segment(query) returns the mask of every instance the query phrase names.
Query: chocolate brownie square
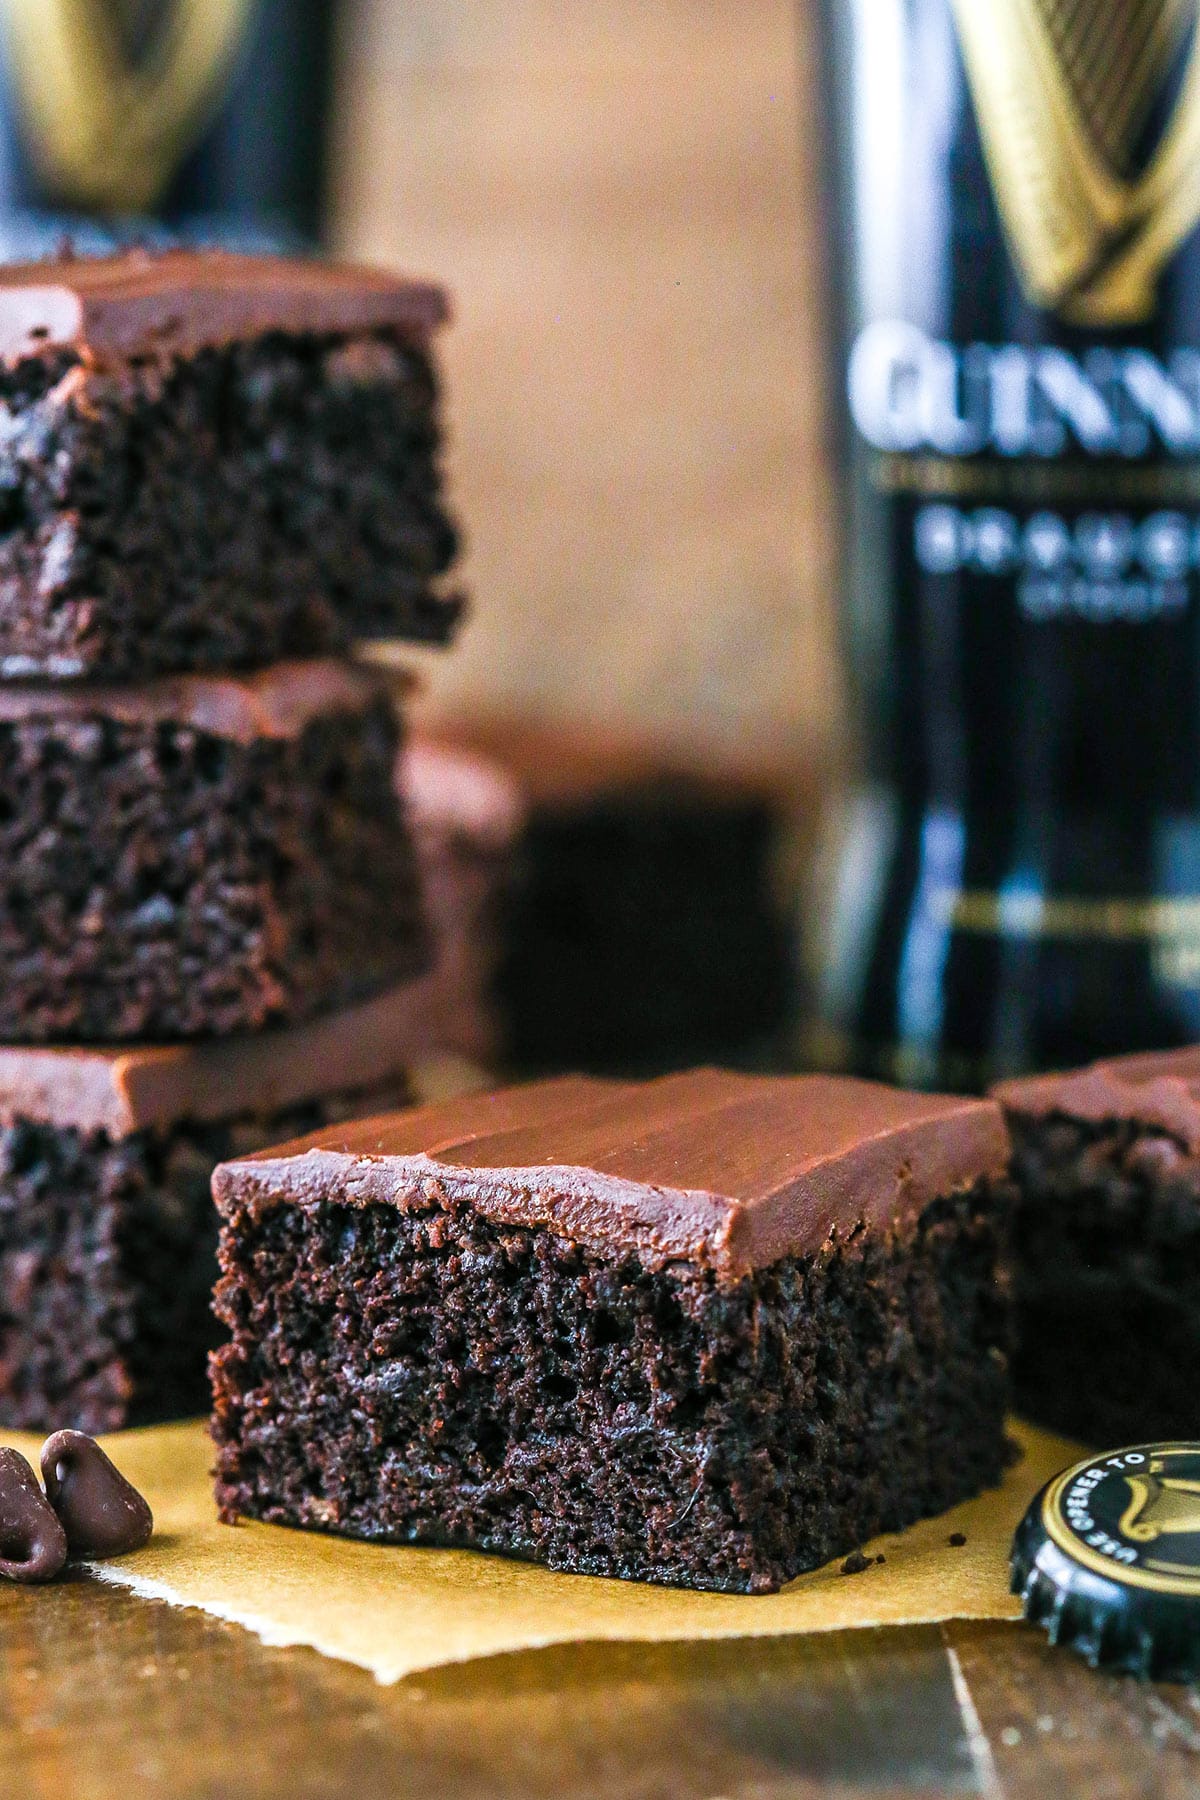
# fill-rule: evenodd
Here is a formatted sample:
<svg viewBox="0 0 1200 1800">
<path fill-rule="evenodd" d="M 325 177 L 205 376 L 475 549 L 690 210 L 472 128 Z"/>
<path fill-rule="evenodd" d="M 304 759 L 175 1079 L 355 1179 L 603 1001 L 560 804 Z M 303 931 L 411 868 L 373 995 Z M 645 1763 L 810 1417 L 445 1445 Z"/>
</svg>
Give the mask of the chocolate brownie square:
<svg viewBox="0 0 1200 1800">
<path fill-rule="evenodd" d="M 571 1068 L 607 1073 L 651 1072 L 705 1060 L 771 1060 L 794 1007 L 797 987 L 787 886 L 780 871 L 797 802 L 787 770 L 708 765 L 646 739 L 588 728 L 570 732 L 481 719 L 443 726 L 444 743 L 480 750 L 514 779 L 525 802 L 526 821 L 505 906 L 495 988 L 507 1062 L 530 1073 Z"/>
<path fill-rule="evenodd" d="M 439 468 L 438 382 L 430 344 L 449 309 L 439 288 L 367 270 L 219 252 L 127 252 L 113 257 L 10 266 L 0 272 L 0 676 L 131 678 L 154 672 L 249 666 L 344 648 L 354 637 L 388 635 L 443 643 L 453 632 L 462 604 L 438 586 L 456 551 L 456 531 L 444 509 Z"/>
<path fill-rule="evenodd" d="M 0 685 L 0 1042 L 166 1040 L 250 1029 L 311 1015 L 420 972 L 426 961 L 413 848 L 392 785 L 398 733 L 382 678 L 349 664 L 328 660 L 277 665 L 256 675 L 166 677 L 132 688 L 75 684 Z"/>
<path fill-rule="evenodd" d="M 206 1355 L 218 1336 L 211 1308 L 217 1222 L 209 1185 L 215 1163 L 276 1139 L 281 1130 L 307 1129 L 407 1099 L 406 993 L 402 989 L 306 1025 L 206 1044 L 108 1049 L 0 1047 L 0 1426 L 44 1430 L 67 1426 L 95 1432 L 204 1409 Z"/>
<path fill-rule="evenodd" d="M 534 1559 L 555 1568 L 722 1590 L 762 1591 L 998 1481 L 1006 1461 L 1008 1307 L 1000 1273 L 1008 1144 L 999 1107 L 985 1101 L 914 1095 L 843 1078 L 739 1076 L 709 1068 L 637 1085 L 571 1077 L 362 1121 L 221 1166 L 213 1179 L 221 1220 L 217 1311 L 232 1333 L 213 1361 L 219 1504 L 224 1513 L 389 1542 L 472 1546 Z"/>
<path fill-rule="evenodd" d="M 1200 1431 L 1200 1048 L 1116 1058 L 1070 1072 L 1009 1081 L 994 1090 L 1006 1110 L 1014 1145 L 1013 1176 L 1018 1195 L 1014 1219 L 1014 1281 L 1017 1315 L 1016 1398 L 1020 1411 L 1054 1429 L 1102 1447 L 1197 1436 Z"/>
</svg>

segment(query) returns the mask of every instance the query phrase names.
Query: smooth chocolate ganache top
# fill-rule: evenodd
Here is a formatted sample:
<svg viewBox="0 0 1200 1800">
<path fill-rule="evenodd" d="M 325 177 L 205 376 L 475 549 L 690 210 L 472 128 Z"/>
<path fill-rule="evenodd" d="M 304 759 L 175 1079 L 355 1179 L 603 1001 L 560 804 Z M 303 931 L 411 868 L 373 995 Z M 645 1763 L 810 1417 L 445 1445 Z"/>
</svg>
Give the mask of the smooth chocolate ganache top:
<svg viewBox="0 0 1200 1800">
<path fill-rule="evenodd" d="M 298 737 L 313 720 L 337 712 L 362 712 L 380 701 L 388 701 L 392 690 L 384 675 L 376 669 L 330 657 L 278 662 L 261 670 L 242 673 L 165 676 L 140 683 L 120 684 L 34 681 L 0 684 L 0 723 L 37 720 L 74 721 L 105 719 L 132 725 L 174 724 L 245 745 L 262 739 Z"/>
<path fill-rule="evenodd" d="M 281 1204 L 388 1204 L 419 1211 L 443 1198 L 465 1201 L 499 1222 L 540 1226 L 606 1250 L 633 1250 L 648 1267 L 690 1260 L 729 1278 L 820 1248 L 835 1227 L 890 1224 L 914 1215 L 937 1197 L 1005 1170 L 1010 1147 L 1000 1108 L 991 1101 L 915 1094 L 849 1078 L 747 1076 L 708 1068 L 637 1084 L 571 1076 L 400 1112 L 341 1126 L 218 1168 L 213 1183 L 219 1207 L 262 1209 Z"/>
<path fill-rule="evenodd" d="M 266 1115 L 323 1096 L 366 1089 L 402 1078 L 413 1060 L 411 982 L 362 1002 L 300 1024 L 210 1040 L 166 1045 L 74 1047 L 0 1046 L 0 1127 L 7 1128 L 20 1121 L 88 1134 L 101 1131 L 113 1142 L 142 1130 L 168 1130 L 183 1123 L 203 1124 Z"/>
<path fill-rule="evenodd" d="M 1200 1046 L 1161 1052 L 1140 1053 L 1102 1061 L 1070 1071 L 1016 1079 L 997 1084 L 991 1094 L 1010 1113 L 1033 1117 L 1063 1116 L 1086 1123 L 1127 1122 L 1162 1131 L 1180 1140 L 1192 1154 L 1200 1154 L 1200 1050 Z"/>
<path fill-rule="evenodd" d="M 421 341 L 449 319 L 449 301 L 440 286 L 375 270 L 295 258 L 248 255 L 219 250 L 157 252 L 135 248 L 106 258 L 76 258 L 12 265 L 0 269 L 0 357 L 11 362 L 54 348 L 69 348 L 96 365 L 119 363 L 135 356 L 174 358 L 277 331 L 293 335 L 347 336 L 385 329 Z"/>
</svg>

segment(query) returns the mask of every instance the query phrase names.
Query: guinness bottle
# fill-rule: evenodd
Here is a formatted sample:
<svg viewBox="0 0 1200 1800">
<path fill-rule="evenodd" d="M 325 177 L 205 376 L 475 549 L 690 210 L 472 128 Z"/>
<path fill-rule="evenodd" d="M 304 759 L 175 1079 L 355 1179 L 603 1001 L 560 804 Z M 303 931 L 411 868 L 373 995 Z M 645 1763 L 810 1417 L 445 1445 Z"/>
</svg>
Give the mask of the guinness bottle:
<svg viewBox="0 0 1200 1800">
<path fill-rule="evenodd" d="M 0 254 L 31 255 L 68 235 L 79 248 L 105 247 L 113 236 L 182 237 L 251 244 L 309 242 L 320 232 L 325 182 L 325 150 L 334 46 L 335 0 L 0 0 Z"/>
<path fill-rule="evenodd" d="M 845 835 L 824 992 L 824 1055 L 913 1081 L 969 1087 L 1000 1073 L 1200 1038 L 1200 7 L 1197 0 L 830 0 L 828 30 L 840 73 L 842 276 L 849 318 L 843 366 L 853 495 L 846 626 L 865 770 Z"/>
</svg>

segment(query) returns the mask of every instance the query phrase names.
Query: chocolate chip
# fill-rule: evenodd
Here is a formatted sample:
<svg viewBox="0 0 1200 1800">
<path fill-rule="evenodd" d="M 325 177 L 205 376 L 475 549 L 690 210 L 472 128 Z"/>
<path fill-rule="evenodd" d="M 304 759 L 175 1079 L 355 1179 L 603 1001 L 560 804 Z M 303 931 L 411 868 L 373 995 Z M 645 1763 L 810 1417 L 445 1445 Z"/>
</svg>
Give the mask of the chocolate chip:
<svg viewBox="0 0 1200 1800">
<path fill-rule="evenodd" d="M 966 1535 L 958 1531 L 950 1534 L 947 1541 L 950 1546 L 955 1547 L 961 1547 L 965 1545 L 967 1541 Z"/>
<path fill-rule="evenodd" d="M 865 1571 L 870 1565 L 871 1560 L 864 1555 L 861 1550 L 855 1550 L 841 1563 L 841 1573 L 845 1575 L 852 1575 Z"/>
<path fill-rule="evenodd" d="M 0 1576 L 19 1582 L 34 1583 L 52 1580 L 61 1570 L 67 1558 L 67 1539 L 62 1525 L 44 1496 L 31 1466 L 16 1450 L 0 1447 Z"/>
<path fill-rule="evenodd" d="M 153 1517 L 147 1502 L 123 1476 L 93 1439 L 78 1431 L 63 1430 L 47 1439 L 41 1451 L 41 1466 L 47 1497 L 62 1523 L 72 1557 L 114 1557 L 136 1550 L 147 1542 L 153 1530 Z"/>
</svg>

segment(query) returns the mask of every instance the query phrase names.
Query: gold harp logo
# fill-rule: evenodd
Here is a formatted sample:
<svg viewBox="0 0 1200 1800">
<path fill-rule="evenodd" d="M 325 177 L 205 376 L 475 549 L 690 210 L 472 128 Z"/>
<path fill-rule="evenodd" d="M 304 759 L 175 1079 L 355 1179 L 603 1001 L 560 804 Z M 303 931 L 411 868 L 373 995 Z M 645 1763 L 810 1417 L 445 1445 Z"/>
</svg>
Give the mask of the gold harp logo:
<svg viewBox="0 0 1200 1800">
<path fill-rule="evenodd" d="M 136 0 L 3 0 L 7 45 L 19 101 L 27 121 L 34 154 L 50 186 L 66 201 L 91 209 L 114 212 L 143 210 L 156 200 L 211 113 L 243 36 L 255 0 L 173 0 L 161 13 L 142 55 L 129 48 L 133 30 L 148 10 Z"/>
<path fill-rule="evenodd" d="M 1125 1472 L 1123 1476 L 1133 1496 L 1121 1517 L 1118 1528 L 1131 1543 L 1148 1544 L 1168 1535 L 1200 1533 L 1200 1481 L 1165 1476 L 1166 1462 L 1158 1458 L 1151 1460 L 1147 1474 Z"/>
<path fill-rule="evenodd" d="M 951 0 L 990 174 L 1018 272 L 1033 302 L 1073 323 L 1102 326 L 1134 323 L 1152 313 L 1158 274 L 1200 217 L 1200 0 Z M 1159 131 L 1147 161 L 1139 158 L 1139 144 L 1153 126 Z"/>
</svg>

